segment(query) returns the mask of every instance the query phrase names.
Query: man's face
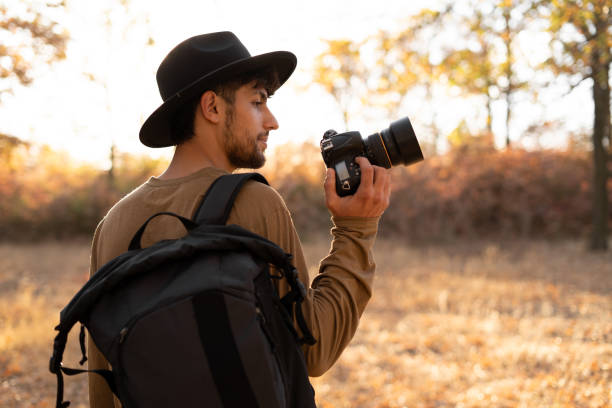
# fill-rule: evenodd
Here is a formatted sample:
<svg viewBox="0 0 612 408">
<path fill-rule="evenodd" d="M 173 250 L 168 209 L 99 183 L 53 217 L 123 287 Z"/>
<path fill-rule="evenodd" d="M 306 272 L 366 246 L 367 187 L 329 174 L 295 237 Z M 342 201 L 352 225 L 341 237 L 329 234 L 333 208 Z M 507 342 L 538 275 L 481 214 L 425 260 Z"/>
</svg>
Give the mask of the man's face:
<svg viewBox="0 0 612 408">
<path fill-rule="evenodd" d="M 262 87 L 254 87 L 254 81 L 241 87 L 236 91 L 233 105 L 226 101 L 226 117 L 224 125 L 222 141 L 229 163 L 237 168 L 250 168 L 254 169 L 262 167 L 265 162 L 264 152 L 266 148 L 269 131 L 278 128 L 278 123 L 267 106 L 268 92 Z"/>
</svg>

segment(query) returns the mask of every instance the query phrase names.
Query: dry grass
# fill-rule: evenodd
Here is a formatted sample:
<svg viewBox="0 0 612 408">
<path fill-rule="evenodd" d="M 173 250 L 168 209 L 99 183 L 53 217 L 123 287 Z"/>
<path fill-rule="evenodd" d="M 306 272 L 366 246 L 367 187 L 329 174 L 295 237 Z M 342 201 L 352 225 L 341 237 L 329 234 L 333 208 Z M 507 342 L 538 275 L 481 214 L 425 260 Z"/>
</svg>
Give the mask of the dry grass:
<svg viewBox="0 0 612 408">
<path fill-rule="evenodd" d="M 359 331 L 351 344 L 334 368 L 315 382 L 321 407 L 610 407 L 612 383 L 612 254 L 598 255 L 586 253 L 581 244 L 571 243 L 548 244 L 523 242 L 502 245 L 466 244 L 443 248 L 406 248 L 397 244 L 383 243 L 377 247 L 378 272 L 372 301 L 363 317 Z"/>
<path fill-rule="evenodd" d="M 0 407 L 55 407 L 56 379 L 48 370 L 54 335 L 53 327 L 58 323 L 60 311 L 88 278 L 89 248 L 88 243 L 47 243 L 34 245 L 0 244 Z M 65 392 L 73 401 L 71 407 L 79 408 L 88 406 L 86 379 L 81 376 L 67 379 Z M 65 356 L 69 366 L 77 366 L 79 359 L 77 336 L 73 333 Z"/>
<path fill-rule="evenodd" d="M 505 244 L 463 243 L 452 246 L 415 248 L 391 242 L 379 242 L 376 249 L 378 270 L 373 299 L 362 319 L 358 334 L 336 365 L 325 376 L 313 379 L 319 407 L 609 407 L 612 397 L 612 253 L 592 254 L 585 251 L 581 243 L 514 242 Z M 54 407 L 55 379 L 47 370 L 53 334 L 59 311 L 86 279 L 88 263 L 88 243 L 48 243 L 35 245 L 0 245 L 0 407 Z M 86 378 L 66 378 L 66 394 L 75 407 L 87 407 Z M 304 245 L 312 272 L 327 249 L 325 245 Z M 65 361 L 76 367 L 79 357 L 75 335 Z"/>
</svg>

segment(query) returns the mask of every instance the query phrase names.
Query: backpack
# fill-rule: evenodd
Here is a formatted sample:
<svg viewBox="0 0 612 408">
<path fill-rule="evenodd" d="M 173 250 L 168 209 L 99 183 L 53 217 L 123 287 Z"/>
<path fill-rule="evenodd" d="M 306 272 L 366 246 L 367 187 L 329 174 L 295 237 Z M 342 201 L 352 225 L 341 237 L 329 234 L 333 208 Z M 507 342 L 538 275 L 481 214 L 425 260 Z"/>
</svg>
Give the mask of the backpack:
<svg viewBox="0 0 612 408">
<path fill-rule="evenodd" d="M 291 261 L 292 257 L 272 242 L 237 225 L 225 225 L 237 193 L 245 182 L 252 179 L 268 184 L 264 177 L 256 173 L 220 176 L 211 186 L 192 220 L 169 212 L 158 213 L 150 217 L 134 235 L 127 252 L 109 261 L 96 272 L 61 312 L 49 370 L 57 376 L 57 408 L 66 408 L 71 403 L 63 401 L 63 376 L 91 372 L 101 375 L 125 408 L 188 407 L 315 407 L 314 391 L 309 381 L 301 345 L 316 343 L 303 318 L 301 304 L 306 292 Z M 81 365 L 86 361 L 84 326 L 88 330 L 94 342 L 112 366 L 112 370 L 88 370 L 67 368 L 61 364 L 68 334 L 77 321 L 81 323 L 80 344 L 83 357 Z M 163 214 L 177 218 L 189 232 L 182 238 L 157 242 L 148 248 L 141 248 L 140 240 L 149 221 Z M 272 282 L 284 278 L 291 288 L 281 300 Z M 297 322 L 302 336 L 294 328 L 293 315 Z M 270 264 L 274 265 L 276 273 L 271 273 Z"/>
</svg>

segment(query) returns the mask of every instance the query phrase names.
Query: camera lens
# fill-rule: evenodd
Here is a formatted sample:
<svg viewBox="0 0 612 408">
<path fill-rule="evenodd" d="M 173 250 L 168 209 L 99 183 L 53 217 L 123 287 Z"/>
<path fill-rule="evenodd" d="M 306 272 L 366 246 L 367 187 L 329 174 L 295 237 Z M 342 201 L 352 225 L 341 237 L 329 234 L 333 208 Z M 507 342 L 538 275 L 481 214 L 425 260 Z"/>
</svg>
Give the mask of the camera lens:
<svg viewBox="0 0 612 408">
<path fill-rule="evenodd" d="M 410 121 L 407 116 L 394 122 L 388 128 L 367 137 L 364 142 L 366 147 L 368 158 L 372 164 L 387 168 L 401 164 L 406 165 L 423 160 L 423 155 Z"/>
</svg>

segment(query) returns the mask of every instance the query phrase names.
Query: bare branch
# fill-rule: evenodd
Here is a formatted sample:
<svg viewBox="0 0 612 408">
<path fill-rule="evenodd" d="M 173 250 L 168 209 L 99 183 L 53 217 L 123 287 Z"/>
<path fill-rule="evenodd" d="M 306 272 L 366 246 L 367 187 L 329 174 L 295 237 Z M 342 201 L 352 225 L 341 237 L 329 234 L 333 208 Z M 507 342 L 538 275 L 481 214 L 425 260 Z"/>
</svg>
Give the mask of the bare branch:
<svg viewBox="0 0 612 408">
<path fill-rule="evenodd" d="M 45 65 L 64 58 L 68 36 L 67 32 L 60 29 L 57 23 L 44 17 L 42 10 L 34 9 L 33 6 L 28 7 L 28 18 L 9 14 L 7 7 L 0 6 L 0 32 L 6 32 L 10 36 L 14 36 L 15 41 L 11 41 L 10 45 L 4 44 L 0 46 L 0 56 L 5 57 L 5 64 L 0 70 L 0 79 L 6 79 L 10 87 L 14 86 L 11 79 L 16 79 L 23 85 L 28 85 L 34 80 L 31 76 L 34 67 Z M 58 2 L 54 7 L 62 6 Z M 0 90 L 0 94 L 6 91 Z"/>
<path fill-rule="evenodd" d="M 584 81 L 590 78 L 592 78 L 592 75 L 587 75 L 579 80 L 578 82 L 574 84 L 570 84 L 570 86 L 568 90 L 562 94 L 562 97 L 565 97 L 572 93 L 574 90 L 576 88 L 581 85 Z"/>
</svg>

